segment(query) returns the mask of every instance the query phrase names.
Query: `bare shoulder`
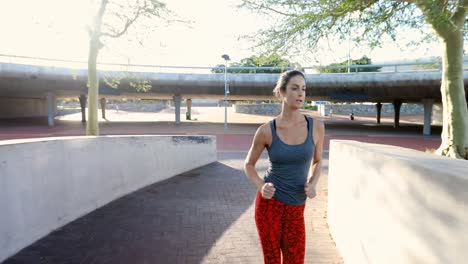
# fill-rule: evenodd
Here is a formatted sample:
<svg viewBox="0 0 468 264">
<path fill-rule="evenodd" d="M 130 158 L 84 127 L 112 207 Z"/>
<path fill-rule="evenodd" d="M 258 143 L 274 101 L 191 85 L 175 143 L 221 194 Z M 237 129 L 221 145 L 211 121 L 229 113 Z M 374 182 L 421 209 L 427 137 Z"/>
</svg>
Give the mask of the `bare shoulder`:
<svg viewBox="0 0 468 264">
<path fill-rule="evenodd" d="M 261 142 L 266 145 L 270 145 L 272 139 L 272 135 L 270 125 L 268 122 L 259 126 L 257 130 L 255 135 L 255 139 L 257 142 Z"/>
<path fill-rule="evenodd" d="M 317 118 L 313 118 L 314 121 L 313 126 L 313 135 L 314 143 L 316 144 L 323 139 L 323 138 L 325 134 L 325 127 L 323 121 Z"/>
<path fill-rule="evenodd" d="M 265 123 L 259 126 L 257 130 L 257 133 L 261 133 L 263 135 L 271 134 L 270 125 L 268 122 L 266 123 Z"/>
<path fill-rule="evenodd" d="M 314 118 L 314 128 L 318 130 L 318 132 L 323 133 L 325 131 L 325 127 L 323 121 L 319 119 Z"/>
</svg>

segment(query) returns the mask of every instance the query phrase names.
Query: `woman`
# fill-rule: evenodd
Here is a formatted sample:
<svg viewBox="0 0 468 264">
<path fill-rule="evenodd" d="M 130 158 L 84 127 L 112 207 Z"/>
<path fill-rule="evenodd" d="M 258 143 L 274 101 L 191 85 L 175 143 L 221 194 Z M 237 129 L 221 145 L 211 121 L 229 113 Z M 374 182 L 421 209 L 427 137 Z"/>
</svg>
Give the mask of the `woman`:
<svg viewBox="0 0 468 264">
<path fill-rule="evenodd" d="M 306 91 L 305 76 L 300 70 L 290 70 L 281 75 L 273 92 L 281 100 L 282 108 L 281 114 L 269 122 L 260 126 L 257 130 L 245 161 L 244 170 L 248 178 L 257 188 L 255 219 L 263 251 L 264 263 L 283 263 L 303 263 L 305 252 L 305 237 L 304 210 L 307 197 L 312 198 L 316 196 L 316 187 L 321 171 L 322 148 L 324 139 L 324 126 L 322 122 L 301 114 L 300 110 L 305 100 Z M 270 166 L 264 178 L 260 178 L 254 167 L 265 147 L 268 150 Z"/>
</svg>

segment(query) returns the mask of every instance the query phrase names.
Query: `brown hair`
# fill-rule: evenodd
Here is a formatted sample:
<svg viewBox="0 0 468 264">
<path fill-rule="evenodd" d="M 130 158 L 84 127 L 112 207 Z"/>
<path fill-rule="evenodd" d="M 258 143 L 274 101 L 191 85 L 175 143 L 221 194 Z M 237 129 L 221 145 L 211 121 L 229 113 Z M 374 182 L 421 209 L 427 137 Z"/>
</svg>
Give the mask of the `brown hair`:
<svg viewBox="0 0 468 264">
<path fill-rule="evenodd" d="M 273 94 L 278 98 L 282 97 L 281 96 L 281 91 L 285 92 L 286 91 L 286 87 L 290 79 L 295 76 L 299 75 L 303 77 L 305 80 L 305 76 L 303 72 L 299 70 L 293 69 L 294 70 L 289 70 L 282 73 L 278 80 L 274 89 L 273 90 Z"/>
</svg>

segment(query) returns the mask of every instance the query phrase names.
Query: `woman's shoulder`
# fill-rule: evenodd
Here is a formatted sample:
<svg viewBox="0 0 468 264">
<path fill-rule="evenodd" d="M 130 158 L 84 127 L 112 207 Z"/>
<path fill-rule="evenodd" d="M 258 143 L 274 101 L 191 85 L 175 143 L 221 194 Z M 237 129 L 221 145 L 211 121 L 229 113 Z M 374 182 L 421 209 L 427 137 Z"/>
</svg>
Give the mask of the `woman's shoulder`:
<svg viewBox="0 0 468 264">
<path fill-rule="evenodd" d="M 255 134 L 254 139 L 255 144 L 260 144 L 266 146 L 271 144 L 272 138 L 272 133 L 271 131 L 269 122 L 263 124 L 258 127 Z"/>
<path fill-rule="evenodd" d="M 323 121 L 319 118 L 314 117 L 314 116 L 309 114 L 305 114 L 305 115 L 308 119 L 313 121 L 313 126 L 319 129 L 319 130 L 323 130 L 324 129 L 324 125 Z"/>
<path fill-rule="evenodd" d="M 272 120 L 260 125 L 257 129 L 255 137 L 260 137 L 268 140 L 269 139 L 272 137 L 271 126 L 271 124 Z"/>
<path fill-rule="evenodd" d="M 260 125 L 257 129 L 257 133 L 266 134 L 271 134 L 271 122 L 273 122 L 273 120 L 271 120 L 267 122 Z"/>
<path fill-rule="evenodd" d="M 320 122 L 318 123 L 322 122 L 322 120 L 311 114 L 304 114 L 304 116 L 306 116 L 309 120 L 313 120 L 315 122 Z"/>
</svg>

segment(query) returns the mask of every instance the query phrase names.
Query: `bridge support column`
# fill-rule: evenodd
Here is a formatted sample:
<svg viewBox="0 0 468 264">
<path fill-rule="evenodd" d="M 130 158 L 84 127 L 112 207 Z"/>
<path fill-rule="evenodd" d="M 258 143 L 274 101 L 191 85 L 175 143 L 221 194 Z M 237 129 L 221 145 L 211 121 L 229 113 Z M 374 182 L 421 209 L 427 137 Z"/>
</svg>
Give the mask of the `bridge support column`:
<svg viewBox="0 0 468 264">
<path fill-rule="evenodd" d="M 424 123 L 423 134 L 426 135 L 431 135 L 431 131 L 432 115 L 432 111 L 434 100 L 432 99 L 423 99 L 422 102 L 423 102 L 424 110 Z"/>
<path fill-rule="evenodd" d="M 191 120 L 191 111 L 192 103 L 192 99 L 187 99 L 186 103 L 187 107 L 186 120 Z"/>
<path fill-rule="evenodd" d="M 106 119 L 106 111 L 105 113 L 106 107 L 106 97 L 105 99 L 104 97 L 100 99 L 101 108 L 102 114 L 102 118 L 105 119 Z"/>
<path fill-rule="evenodd" d="M 377 124 L 380 124 L 381 122 L 381 114 L 382 104 L 383 103 L 379 102 L 374 106 L 376 106 L 377 118 Z"/>
<path fill-rule="evenodd" d="M 49 127 L 53 127 L 54 126 L 55 110 L 55 97 L 54 93 L 50 92 L 48 92 L 46 96 L 47 98 L 47 103 L 48 121 L 48 125 Z"/>
<path fill-rule="evenodd" d="M 393 101 L 394 115 L 394 128 L 400 127 L 399 126 L 400 112 L 401 104 L 402 106 L 402 101 L 398 99 L 394 101 Z"/>
<path fill-rule="evenodd" d="M 173 96 L 175 108 L 175 120 L 177 125 L 181 124 L 180 123 L 180 117 L 181 99 L 181 95 L 175 95 Z"/>
<path fill-rule="evenodd" d="M 86 115 L 85 108 L 86 110 L 87 99 L 86 95 L 82 94 L 83 95 L 80 95 L 79 99 L 81 108 L 82 120 L 81 122 L 84 123 L 86 123 Z"/>
</svg>

